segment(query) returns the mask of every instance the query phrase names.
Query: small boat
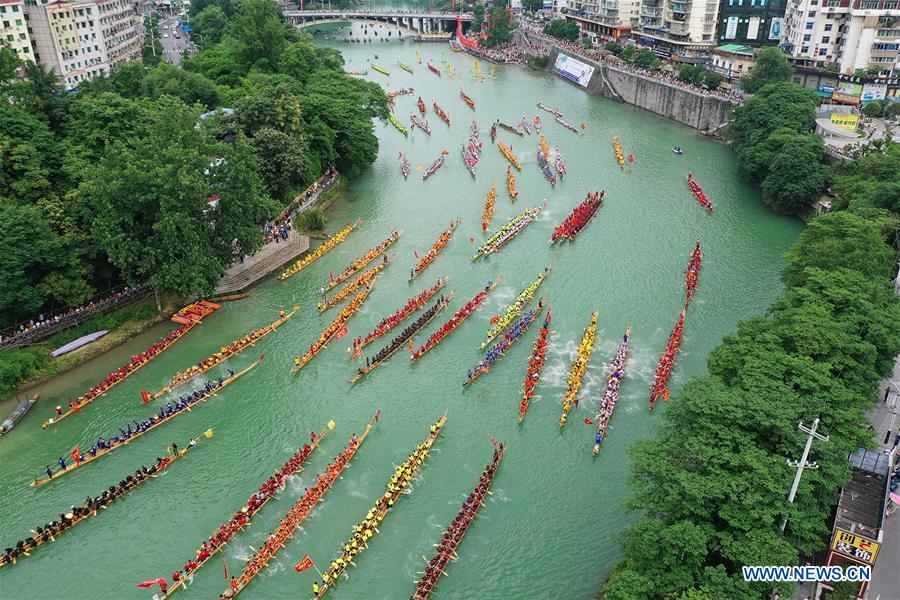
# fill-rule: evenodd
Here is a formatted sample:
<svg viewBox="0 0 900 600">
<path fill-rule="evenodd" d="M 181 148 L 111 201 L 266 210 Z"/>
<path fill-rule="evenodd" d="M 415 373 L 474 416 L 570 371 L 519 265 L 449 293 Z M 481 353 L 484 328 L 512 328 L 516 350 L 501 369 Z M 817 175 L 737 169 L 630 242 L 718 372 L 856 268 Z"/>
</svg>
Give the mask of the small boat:
<svg viewBox="0 0 900 600">
<path fill-rule="evenodd" d="M 389 76 L 391 74 L 388 70 L 381 67 L 373 64 L 372 66 L 374 70 L 385 75 Z"/>
<path fill-rule="evenodd" d="M 406 181 L 410 172 L 410 164 L 405 155 L 405 154 L 401 153 L 401 157 L 400 157 L 402 161 L 400 167 L 400 171 Z"/>
<path fill-rule="evenodd" d="M 446 151 L 444 151 L 423 173 L 423 181 L 429 177 L 439 169 L 443 164 L 445 159 L 443 158 L 449 153 Z"/>
<path fill-rule="evenodd" d="M 435 260 L 440 252 L 447 244 L 461 221 L 460 217 L 451 222 L 449 227 L 442 232 L 430 250 L 419 261 L 411 271 L 411 275 L 409 281 L 412 282 L 429 264 Z"/>
<path fill-rule="evenodd" d="M 81 337 L 54 350 L 50 353 L 53 358 L 61 356 L 93 342 L 109 333 L 109 331 L 104 329 Z"/>
<path fill-rule="evenodd" d="M 6 433 L 10 430 L 20 421 L 36 402 L 40 394 L 36 393 L 30 398 L 24 399 L 20 401 L 7 419 L 0 423 L 0 436 Z"/>
<path fill-rule="evenodd" d="M 554 165 L 557 171 L 558 177 L 561 178 L 567 174 L 567 170 L 565 166 L 561 152 L 557 146 L 554 150 Z"/>
<path fill-rule="evenodd" d="M 283 281 L 299 272 L 344 241 L 360 222 L 358 219 L 356 222 L 347 225 L 341 230 L 334 235 L 330 237 L 323 243 L 290 266 L 284 269 L 282 274 L 277 277 L 278 281 Z"/>
<path fill-rule="evenodd" d="M 543 153 L 537 151 L 536 158 L 538 163 L 545 177 L 551 184 L 551 185 L 555 186 L 556 182 L 556 177 L 553 172 L 547 159 Z"/>
<path fill-rule="evenodd" d="M 589 326 L 585 330 L 577 351 L 578 355 L 571 366 L 567 380 L 568 384 L 563 399 L 563 408 L 559 426 L 565 426 L 570 410 L 578 405 L 578 393 L 582 385 L 587 365 L 591 356 L 595 340 L 598 313 L 594 310 Z"/>
<path fill-rule="evenodd" d="M 518 191 L 516 188 L 516 183 L 515 176 L 510 167 L 508 165 L 507 170 L 507 189 L 509 195 L 514 202 L 518 196 Z"/>
<path fill-rule="evenodd" d="M 574 132 L 578 133 L 578 128 L 562 118 L 561 116 L 557 116 L 555 120 L 560 124 L 566 128 Z"/>
<path fill-rule="evenodd" d="M 464 162 L 472 177 L 476 176 L 475 167 L 478 162 L 478 158 L 475 156 L 463 145 L 461 148 L 461 154 Z"/>
<path fill-rule="evenodd" d="M 714 207 L 700 186 L 693 178 L 692 173 L 687 173 L 686 177 L 686 181 L 692 193 L 700 205 L 704 207 L 709 213 L 713 213 Z"/>
<path fill-rule="evenodd" d="M 496 123 L 502 128 L 509 132 L 519 136 L 520 137 L 524 137 L 524 133 L 517 128 L 511 125 L 502 122 L 498 120 Z"/>
<path fill-rule="evenodd" d="M 426 121 L 420 118 L 413 114 L 410 118 L 413 127 L 418 127 L 427 134 L 431 136 L 431 131 L 430 127 Z"/>
<path fill-rule="evenodd" d="M 620 395 L 620 384 L 625 375 L 625 368 L 628 356 L 628 344 L 631 331 L 631 326 L 627 324 L 625 333 L 614 358 L 610 364 L 604 393 L 601 397 L 598 411 L 594 422 L 597 426 L 597 431 L 595 435 L 595 444 L 593 450 L 595 456 L 599 455 L 602 443 L 607 435 L 607 430 Z"/>
<path fill-rule="evenodd" d="M 683 154 L 683 150 L 682 147 L 678 146 L 672 148 L 672 152 L 677 155 L 679 155 Z"/>
<path fill-rule="evenodd" d="M 690 302 L 699 282 L 699 273 L 702 266 L 703 256 L 700 239 L 695 242 L 695 247 L 692 253 L 688 267 L 685 280 L 685 306 L 687 306 Z"/>
<path fill-rule="evenodd" d="M 485 257 L 500 250 L 503 246 L 523 231 L 528 225 L 534 221 L 537 217 L 546 207 L 546 202 L 543 206 L 527 209 L 522 213 L 513 217 L 492 236 L 479 247 L 476 253 L 472 258 L 472 262 L 481 257 Z"/>
<path fill-rule="evenodd" d="M 479 133 L 479 129 L 476 121 L 473 120 L 470 127 L 472 134 L 476 135 Z"/>
<path fill-rule="evenodd" d="M 326 292 L 339 286 L 356 274 L 377 258 L 386 252 L 399 238 L 403 230 L 391 230 L 390 236 L 385 239 L 351 262 L 338 276 L 330 278 L 323 286 Z"/>
<path fill-rule="evenodd" d="M 321 333 L 316 341 L 312 343 L 307 351 L 300 357 L 295 357 L 294 362 L 295 366 L 291 370 L 292 374 L 296 374 L 305 366 L 322 350 L 327 347 L 328 342 L 345 328 L 347 323 L 352 317 L 361 307 L 374 287 L 370 285 L 365 287 L 344 307 L 338 315 Z"/>
<path fill-rule="evenodd" d="M 424 115 L 426 114 L 426 106 L 424 102 L 421 97 L 419 97 L 417 103 L 418 108 L 421 114 Z"/>
<path fill-rule="evenodd" d="M 497 135 L 497 122 L 493 122 L 490 132 L 490 139 L 492 143 L 495 142 Z"/>
<path fill-rule="evenodd" d="M 548 106 L 542 102 L 537 103 L 538 108 L 550 113 L 559 118 L 562 114 L 558 108 L 552 108 Z"/>
<path fill-rule="evenodd" d="M 620 167 L 624 167 L 625 158 L 623 150 L 618 137 L 616 136 L 613 141 L 613 144 L 615 156 L 617 162 Z"/>
<path fill-rule="evenodd" d="M 545 137 L 541 133 L 539 141 L 540 147 L 540 151 L 545 157 L 549 157 L 549 145 Z"/>
<path fill-rule="evenodd" d="M 224 302 L 235 301 L 243 299 L 249 296 L 249 292 L 238 292 L 240 293 L 229 294 L 221 296 L 216 296 L 215 299 L 216 302 Z"/>
<path fill-rule="evenodd" d="M 600 207 L 601 207 L 605 197 L 605 192 L 602 191 L 598 192 L 589 192 L 586 199 L 569 214 L 560 226 L 554 228 L 554 232 L 552 233 L 550 243 L 562 240 L 574 240 L 593 218 Z"/>
<path fill-rule="evenodd" d="M 542 124 L 540 117 L 536 115 L 533 119 L 532 123 L 536 131 L 536 132 L 540 133 Z"/>
<path fill-rule="evenodd" d="M 531 124 L 524 115 L 521 122 L 521 126 L 527 134 L 531 135 Z"/>
<path fill-rule="evenodd" d="M 390 256 L 384 255 L 382 261 L 378 262 L 370 269 L 360 274 L 330 298 L 317 302 L 317 310 L 322 313 L 339 304 L 362 287 L 371 287 L 376 277 L 383 271 L 393 258 L 394 254 Z"/>
<path fill-rule="evenodd" d="M 483 231 L 487 231 L 493 216 L 495 200 L 496 198 L 496 184 L 493 182 L 487 196 L 483 211 L 483 216 L 482 227 Z"/>
<path fill-rule="evenodd" d="M 413 68 L 410 66 L 403 63 L 398 60 L 397 63 L 400 68 L 410 73 L 411 74 L 413 74 Z"/>
<path fill-rule="evenodd" d="M 460 91 L 460 96 L 463 101 L 472 109 L 474 110 L 476 108 L 473 100 L 461 90 Z"/>
<path fill-rule="evenodd" d="M 512 146 L 507 147 L 503 142 L 498 139 L 498 145 L 501 152 L 504 156 L 510 163 L 513 166 L 518 170 L 521 170 L 521 163 L 512 151 Z"/>
<path fill-rule="evenodd" d="M 389 115 L 389 120 L 404 136 L 408 135 L 408 128 L 398 121 L 393 115 Z"/>
<path fill-rule="evenodd" d="M 485 348 L 517 318 L 521 315 L 525 307 L 534 297 L 538 289 L 551 270 L 549 264 L 543 271 L 539 273 L 537 278 L 522 290 L 515 299 L 505 310 L 503 314 L 492 318 L 491 320 L 492 326 L 488 329 L 486 339 L 482 342 L 478 349 L 482 350 Z"/>
<path fill-rule="evenodd" d="M 442 120 L 448 125 L 450 125 L 450 119 L 448 114 L 435 102 L 433 102 L 433 108 L 435 112 L 439 117 Z"/>
<path fill-rule="evenodd" d="M 488 373 L 492 367 L 500 358 L 504 357 L 514 343 L 522 338 L 530 326 L 538 317 L 547 303 L 546 298 L 542 298 L 534 309 L 525 312 L 523 316 L 514 324 L 503 338 L 489 349 L 484 357 L 473 369 L 468 372 L 468 378 L 463 384 L 464 389 L 482 375 Z"/>
<path fill-rule="evenodd" d="M 544 365 L 550 332 L 549 328 L 552 316 L 552 309 L 549 309 L 543 323 L 538 337 L 533 344 L 532 351 L 528 361 L 525 378 L 523 384 L 523 396 L 520 402 L 519 409 L 519 424 L 523 423 L 531 400 L 538 382 Z"/>
<path fill-rule="evenodd" d="M 428 61 L 427 64 L 428 69 L 440 77 L 441 76 L 441 72 L 439 68 L 434 65 L 431 61 Z"/>
</svg>

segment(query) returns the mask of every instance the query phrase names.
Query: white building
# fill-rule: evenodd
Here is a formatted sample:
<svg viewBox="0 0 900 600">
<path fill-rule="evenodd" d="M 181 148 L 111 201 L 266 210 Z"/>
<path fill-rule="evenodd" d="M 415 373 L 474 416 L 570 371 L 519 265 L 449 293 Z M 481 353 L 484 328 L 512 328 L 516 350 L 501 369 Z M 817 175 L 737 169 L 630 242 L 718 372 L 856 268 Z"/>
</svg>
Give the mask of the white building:
<svg viewBox="0 0 900 600">
<path fill-rule="evenodd" d="M 565 10 L 567 19 L 576 21 L 581 27 L 582 32 L 590 37 L 603 36 L 617 39 L 623 36 L 629 36 L 638 25 L 640 0 L 567 0 Z M 562 0 L 557 0 L 558 7 Z"/>
<path fill-rule="evenodd" d="M 26 23 L 23 0 L 0 0 L 0 46 L 8 47 L 23 60 L 33 60 L 33 53 Z"/>
<path fill-rule="evenodd" d="M 900 71 L 900 58 L 897 53 L 900 48 L 900 0 L 789 0 L 786 8 L 782 41 L 782 47 L 794 57 L 804 62 L 821 66 L 828 64 L 837 66 L 842 74 L 851 74 L 858 70 L 877 70 L 881 77 L 890 77 Z"/>
<path fill-rule="evenodd" d="M 716 26 L 719 8 L 719 0 L 641 0 L 640 5 L 640 36 L 654 41 L 670 49 L 672 53 L 690 54 L 694 51 L 706 51 L 716 44 Z"/>
<path fill-rule="evenodd" d="M 61 76 L 67 89 L 74 89 L 81 82 L 106 73 L 120 62 L 140 59 L 144 35 L 143 19 L 139 0 L 27 0 L 26 13 L 35 59 Z"/>
</svg>

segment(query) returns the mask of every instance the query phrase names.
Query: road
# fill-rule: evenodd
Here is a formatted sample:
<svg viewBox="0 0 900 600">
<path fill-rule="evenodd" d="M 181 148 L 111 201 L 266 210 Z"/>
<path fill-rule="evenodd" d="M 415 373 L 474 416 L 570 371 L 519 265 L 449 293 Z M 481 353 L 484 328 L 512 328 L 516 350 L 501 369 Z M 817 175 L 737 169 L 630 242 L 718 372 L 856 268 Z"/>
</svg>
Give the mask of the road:
<svg viewBox="0 0 900 600">
<path fill-rule="evenodd" d="M 166 17 L 160 16 L 159 26 L 160 40 L 163 49 L 164 59 L 168 62 L 174 65 L 179 65 L 181 61 L 183 52 L 187 50 L 192 53 L 196 51 L 192 43 L 189 38 L 189 34 L 180 30 L 179 20 L 179 16 Z"/>
</svg>

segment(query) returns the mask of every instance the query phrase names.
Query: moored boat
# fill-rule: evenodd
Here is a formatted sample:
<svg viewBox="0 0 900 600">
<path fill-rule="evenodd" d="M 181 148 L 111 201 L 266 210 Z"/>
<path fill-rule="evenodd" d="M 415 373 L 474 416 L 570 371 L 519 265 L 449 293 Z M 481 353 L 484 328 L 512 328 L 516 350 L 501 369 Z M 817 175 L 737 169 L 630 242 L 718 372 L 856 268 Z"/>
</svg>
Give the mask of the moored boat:
<svg viewBox="0 0 900 600">
<path fill-rule="evenodd" d="M 298 260 L 292 265 L 288 267 L 278 276 L 278 280 L 283 281 L 295 275 L 344 241 L 347 237 L 359 224 L 360 219 L 347 225 L 320 245 L 314 250 L 305 255 L 302 259 Z"/>
<path fill-rule="evenodd" d="M 444 158 L 448 153 L 447 151 L 443 151 L 441 155 L 424 171 L 423 176 L 423 181 L 429 177 L 433 174 L 443 165 L 445 158 Z"/>
<path fill-rule="evenodd" d="M 499 148 L 501 152 L 511 165 L 515 167 L 517 170 L 521 170 L 521 163 L 512 150 L 512 146 L 507 147 L 502 141 L 498 139 L 497 142 Z"/>
<path fill-rule="evenodd" d="M 435 102 L 433 102 L 433 108 L 435 112 L 441 120 L 445 122 L 448 126 L 451 124 L 449 115 Z"/>
<path fill-rule="evenodd" d="M 39 396 L 39 393 L 35 393 L 31 396 L 32 397 L 20 400 L 7 419 L 0 423 L 0 436 L 8 432 L 23 418 L 36 402 Z"/>
<path fill-rule="evenodd" d="M 507 327 L 517 318 L 520 316 L 525 307 L 534 297 L 538 289 L 551 270 L 551 266 L 547 266 L 544 270 L 539 273 L 538 277 L 522 290 L 515 299 L 505 310 L 504 314 L 491 318 L 491 327 L 488 329 L 486 338 L 478 348 L 483 350 L 486 347 Z"/>
<path fill-rule="evenodd" d="M 372 290 L 372 286 L 368 286 L 363 289 L 352 299 L 348 305 L 344 307 L 338 315 L 322 332 L 318 338 L 301 357 L 295 357 L 292 373 L 296 374 L 314 358 L 322 349 L 326 348 L 329 341 L 339 333 L 343 335 L 346 330 L 346 325 L 349 320 L 360 308 Z"/>
<path fill-rule="evenodd" d="M 512 218 L 493 235 L 479 247 L 477 252 L 472 258 L 473 262 L 480 257 L 489 255 L 500 250 L 504 245 L 523 231 L 529 224 L 533 222 L 546 206 L 546 202 L 543 206 L 527 209 L 522 213 Z"/>
<path fill-rule="evenodd" d="M 460 89 L 460 96 L 464 103 L 472 109 L 475 110 L 476 106 L 474 101 Z"/>
<path fill-rule="evenodd" d="M 520 137 L 524 137 L 524 133 L 514 126 L 505 123 L 498 120 L 496 123 L 500 127 L 507 131 L 516 135 Z"/>
<path fill-rule="evenodd" d="M 594 217 L 604 201 L 605 195 L 604 191 L 599 192 L 589 192 L 586 199 L 576 207 L 572 211 L 559 226 L 554 228 L 550 242 L 553 243 L 562 240 L 572 241 L 581 232 Z"/>
<path fill-rule="evenodd" d="M 627 324 L 625 334 L 609 367 L 604 392 L 600 399 L 599 407 L 594 422 L 597 427 L 593 452 L 595 456 L 599 454 L 602 443 L 607 435 L 607 430 L 620 395 L 620 385 L 625 376 L 625 368 L 628 357 L 628 344 L 631 331 L 631 326 Z"/>
<path fill-rule="evenodd" d="M 594 310 L 589 326 L 585 330 L 577 351 L 577 356 L 570 369 L 567 379 L 567 389 L 563 398 L 563 408 L 559 426 L 565 426 L 570 410 L 578 405 L 578 393 L 582 385 L 587 365 L 591 356 L 595 340 L 598 313 Z"/>
<path fill-rule="evenodd" d="M 523 384 L 523 395 L 519 405 L 519 424 L 523 423 L 536 387 L 541 375 L 545 360 L 549 336 L 550 333 L 549 328 L 552 316 L 552 308 L 549 308 L 540 331 L 538 337 L 533 344 L 532 351 L 527 364 L 526 374 Z"/>
<path fill-rule="evenodd" d="M 704 207 L 709 213 L 713 213 L 714 207 L 702 189 L 693 178 L 692 173 L 686 173 L 686 181 L 692 193 L 700 205 Z"/>
<path fill-rule="evenodd" d="M 496 184 L 492 183 L 487 196 L 484 207 L 483 212 L 482 230 L 487 231 L 493 216 L 495 200 L 496 198 Z"/>
<path fill-rule="evenodd" d="M 389 249 L 399 238 L 403 231 L 394 229 L 387 238 L 350 263 L 337 277 L 331 277 L 324 287 L 325 291 L 335 288 L 343 283 Z"/>
<path fill-rule="evenodd" d="M 459 217 L 451 222 L 449 227 L 441 233 L 431 248 L 418 262 L 411 270 L 409 282 L 411 282 L 433 262 L 449 241 L 461 221 Z"/>
<path fill-rule="evenodd" d="M 525 312 L 520 319 L 516 322 L 499 342 L 495 344 L 487 351 L 486 355 L 473 369 L 469 370 L 467 380 L 463 383 L 463 387 L 467 387 L 479 377 L 487 373 L 496 362 L 505 355 L 513 344 L 524 336 L 530 326 L 539 316 L 547 302 L 546 298 L 541 298 L 535 308 Z"/>
</svg>

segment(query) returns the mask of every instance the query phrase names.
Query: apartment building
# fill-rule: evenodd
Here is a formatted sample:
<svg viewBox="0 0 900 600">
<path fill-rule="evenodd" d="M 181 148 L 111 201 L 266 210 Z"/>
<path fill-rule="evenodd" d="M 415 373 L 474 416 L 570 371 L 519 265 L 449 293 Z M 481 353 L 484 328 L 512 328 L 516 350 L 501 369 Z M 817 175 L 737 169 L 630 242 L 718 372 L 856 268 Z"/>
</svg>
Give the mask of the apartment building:
<svg viewBox="0 0 900 600">
<path fill-rule="evenodd" d="M 720 4 L 718 22 L 718 42 L 722 44 L 738 44 L 754 47 L 779 44 L 787 0 L 721 0 Z"/>
<path fill-rule="evenodd" d="M 81 82 L 106 73 L 117 64 L 124 61 L 140 59 L 144 35 L 140 0 L 25 0 L 28 29 L 32 42 L 35 60 L 58 73 L 67 89 L 74 89 Z"/>
<path fill-rule="evenodd" d="M 598 36 L 611 37 L 617 39 L 632 32 L 638 24 L 640 0 L 589 0 L 585 1 L 569 0 L 567 8 L 567 18 L 576 21 L 581 26 L 582 32 L 590 37 Z"/>
<path fill-rule="evenodd" d="M 654 44 L 660 47 L 658 54 L 666 55 L 671 54 L 688 55 L 709 50 L 716 44 L 716 29 L 719 7 L 719 0 L 641 0 L 639 12 L 640 37 L 642 42 Z"/>
<path fill-rule="evenodd" d="M 23 0 L 0 0 L 0 46 L 8 47 L 23 60 L 33 60 L 33 53 L 26 23 Z"/>
<path fill-rule="evenodd" d="M 819 67 L 836 66 L 841 74 L 852 74 L 859 70 L 883 77 L 892 77 L 900 72 L 900 0 L 787 0 L 781 46 L 800 63 Z"/>
</svg>

